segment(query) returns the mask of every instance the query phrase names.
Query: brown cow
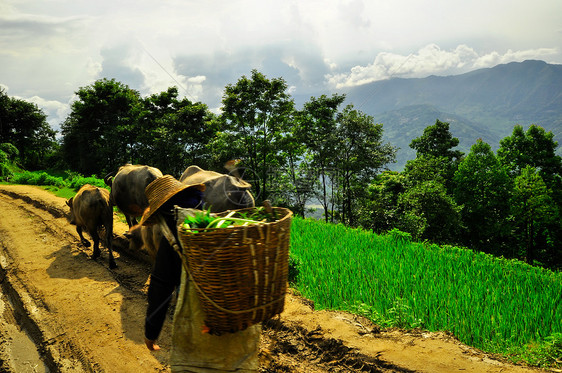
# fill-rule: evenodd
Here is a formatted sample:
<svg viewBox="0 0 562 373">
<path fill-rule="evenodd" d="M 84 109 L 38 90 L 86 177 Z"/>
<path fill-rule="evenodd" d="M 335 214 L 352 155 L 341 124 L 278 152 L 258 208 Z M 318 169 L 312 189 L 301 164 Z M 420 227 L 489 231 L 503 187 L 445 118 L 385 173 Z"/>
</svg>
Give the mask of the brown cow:
<svg viewBox="0 0 562 373">
<path fill-rule="evenodd" d="M 110 194 L 108 190 L 103 188 L 99 188 L 90 184 L 86 184 L 80 188 L 76 195 L 66 202 L 70 209 L 69 220 L 70 224 L 76 225 L 76 230 L 80 238 L 82 244 L 87 247 L 90 247 L 90 242 L 83 237 L 83 228 L 90 235 L 94 243 L 92 259 L 96 259 L 100 256 L 98 228 L 104 226 L 106 234 L 106 245 L 109 252 L 109 268 L 115 268 L 116 264 L 113 256 L 112 247 L 113 217 L 113 211 L 109 203 Z"/>
<path fill-rule="evenodd" d="M 186 184 L 205 184 L 205 188 L 203 200 L 204 204 L 203 209 L 209 209 L 215 213 L 233 209 L 237 209 L 255 206 L 254 198 L 249 190 L 250 184 L 240 179 L 230 175 L 222 174 L 212 171 L 206 171 L 197 166 L 190 166 L 185 170 L 180 179 L 180 181 Z M 154 260 L 162 235 L 161 230 L 157 225 L 149 226 L 144 226 L 136 225 L 130 229 L 126 236 L 129 240 L 129 250 L 138 250 L 144 246 Z"/>
<path fill-rule="evenodd" d="M 157 251 L 160 241 L 162 237 L 162 233 L 159 225 L 147 226 L 142 226 L 138 224 L 129 229 L 129 231 L 124 234 L 129 241 L 129 250 L 133 251 L 138 250 L 144 247 L 147 251 L 153 261 L 155 260 Z"/>
<path fill-rule="evenodd" d="M 136 217 L 140 217 L 144 211 L 148 206 L 148 201 L 145 193 L 145 189 L 147 185 L 157 178 L 163 176 L 162 172 L 156 168 L 144 165 L 135 165 L 127 164 L 120 167 L 115 177 L 108 175 L 104 178 L 105 184 L 111 187 L 110 202 L 112 206 L 117 206 L 121 212 L 125 215 L 129 228 L 137 224 Z"/>
</svg>

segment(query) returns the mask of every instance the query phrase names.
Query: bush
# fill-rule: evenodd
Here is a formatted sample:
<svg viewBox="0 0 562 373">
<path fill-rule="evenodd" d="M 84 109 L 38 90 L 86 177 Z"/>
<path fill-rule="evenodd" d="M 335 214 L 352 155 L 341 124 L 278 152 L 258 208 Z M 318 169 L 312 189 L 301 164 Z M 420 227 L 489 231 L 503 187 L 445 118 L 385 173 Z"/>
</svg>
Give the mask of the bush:
<svg viewBox="0 0 562 373">
<path fill-rule="evenodd" d="M 59 177 L 55 177 L 50 175 L 45 172 L 36 172 L 24 171 L 24 172 L 16 174 L 10 181 L 17 184 L 40 185 L 51 185 L 60 188 L 64 187 L 66 185 L 64 180 Z"/>
<path fill-rule="evenodd" d="M 84 184 L 90 184 L 99 187 L 106 188 L 104 180 L 94 177 L 96 176 L 85 177 L 78 174 L 73 174 L 67 181 L 67 186 L 76 190 L 77 192 Z"/>
</svg>

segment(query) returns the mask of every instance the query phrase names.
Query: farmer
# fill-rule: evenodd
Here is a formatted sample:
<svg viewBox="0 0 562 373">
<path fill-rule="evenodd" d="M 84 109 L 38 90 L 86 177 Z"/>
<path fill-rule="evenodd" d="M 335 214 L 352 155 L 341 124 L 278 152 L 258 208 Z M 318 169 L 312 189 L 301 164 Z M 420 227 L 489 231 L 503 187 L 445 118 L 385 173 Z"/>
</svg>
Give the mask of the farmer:
<svg viewBox="0 0 562 373">
<path fill-rule="evenodd" d="M 194 286 L 182 265 L 182 260 L 167 238 L 163 237 L 160 243 L 150 281 L 148 292 L 148 305 L 145 323 L 145 344 L 152 351 L 161 349 L 156 343 L 161 330 L 173 292 L 179 286 L 177 302 L 173 322 L 172 344 L 170 362 L 172 372 L 258 372 L 258 346 L 261 329 L 260 325 L 254 325 L 242 331 L 215 336 L 204 332 L 204 315 Z M 175 243 L 179 242 L 177 235 L 177 224 L 174 215 L 174 205 L 187 208 L 200 207 L 204 184 L 185 185 L 168 174 L 155 180 L 146 187 L 145 192 L 149 202 L 149 206 L 144 213 L 141 221 L 142 225 L 163 224 L 161 217 L 175 237 Z"/>
</svg>

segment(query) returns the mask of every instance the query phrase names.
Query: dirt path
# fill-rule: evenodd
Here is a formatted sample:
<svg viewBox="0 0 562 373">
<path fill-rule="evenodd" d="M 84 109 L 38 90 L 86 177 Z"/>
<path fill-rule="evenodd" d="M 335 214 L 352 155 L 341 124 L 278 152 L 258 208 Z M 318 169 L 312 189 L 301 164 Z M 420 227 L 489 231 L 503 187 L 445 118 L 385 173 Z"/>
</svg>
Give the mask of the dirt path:
<svg viewBox="0 0 562 373">
<path fill-rule="evenodd" d="M 117 239 L 115 252 L 118 269 L 108 269 L 106 251 L 96 262 L 90 259 L 91 249 L 80 246 L 74 227 L 69 225 L 65 217 L 68 210 L 64 200 L 36 187 L 28 186 L 0 185 L 0 279 L 3 294 L 0 300 L 0 372 L 56 372 L 166 372 L 170 341 L 170 320 L 166 323 L 159 342 L 163 350 L 151 354 L 145 347 L 143 341 L 143 323 L 146 305 L 146 284 L 150 268 L 145 254 L 135 255 L 126 252 L 122 235 Z M 535 372 L 539 370 L 506 364 L 467 346 L 446 335 L 435 333 L 378 332 L 367 320 L 343 313 L 312 310 L 307 301 L 290 293 L 287 297 L 285 310 L 279 319 L 270 320 L 264 327 L 260 355 L 260 371 L 265 372 L 506 372 Z M 128 228 L 116 219 L 114 233 L 121 234 Z"/>
</svg>

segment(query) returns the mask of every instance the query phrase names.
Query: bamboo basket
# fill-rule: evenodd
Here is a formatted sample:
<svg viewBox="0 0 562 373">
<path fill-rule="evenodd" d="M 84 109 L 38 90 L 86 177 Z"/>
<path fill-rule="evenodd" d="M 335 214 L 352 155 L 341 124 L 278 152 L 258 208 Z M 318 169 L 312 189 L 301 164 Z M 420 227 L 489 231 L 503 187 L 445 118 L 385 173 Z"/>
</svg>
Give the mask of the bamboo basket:
<svg viewBox="0 0 562 373">
<path fill-rule="evenodd" d="M 187 232 L 179 225 L 178 230 L 182 260 L 194 284 L 205 315 L 205 323 L 211 334 L 219 335 L 228 332 L 235 332 L 269 319 L 283 311 L 288 282 L 288 269 L 290 234 L 290 227 L 293 213 L 286 208 L 273 207 L 274 216 L 278 219 L 272 222 L 222 228 L 206 228 L 194 229 L 197 233 Z M 242 213 L 252 212 L 255 208 L 238 209 L 235 216 Z M 225 217 L 229 211 L 215 215 Z"/>
</svg>

